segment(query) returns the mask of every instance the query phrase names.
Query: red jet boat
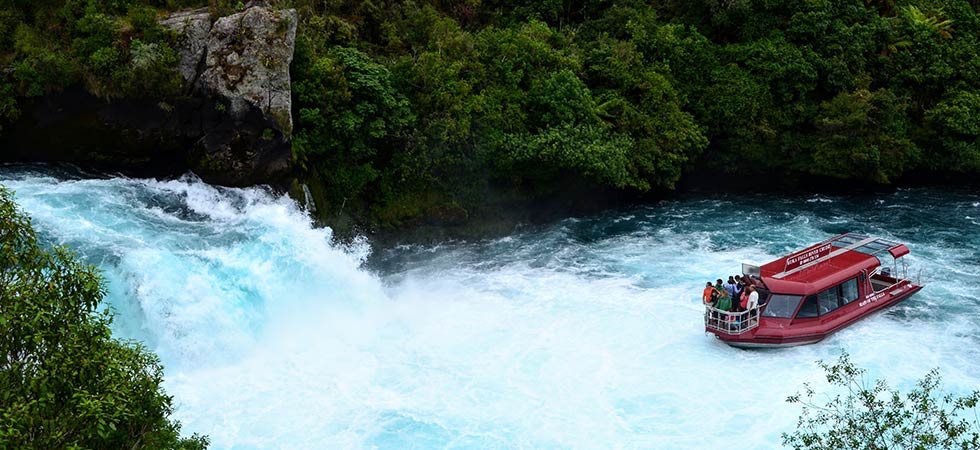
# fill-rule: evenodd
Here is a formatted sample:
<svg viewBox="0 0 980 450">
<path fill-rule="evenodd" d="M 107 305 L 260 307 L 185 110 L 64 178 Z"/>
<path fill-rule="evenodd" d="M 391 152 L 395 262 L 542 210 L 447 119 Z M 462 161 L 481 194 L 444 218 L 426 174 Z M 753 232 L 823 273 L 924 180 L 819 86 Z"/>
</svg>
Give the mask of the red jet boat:
<svg viewBox="0 0 980 450">
<path fill-rule="evenodd" d="M 743 271 L 759 293 L 759 307 L 746 311 L 725 311 L 706 304 L 705 331 L 713 334 L 731 346 L 748 348 L 783 347 L 814 343 L 872 313 L 904 300 L 920 290 L 922 285 L 909 279 L 907 266 L 902 257 L 910 252 L 906 245 L 855 233 L 849 233 L 837 236 L 761 266 L 743 264 Z"/>
</svg>

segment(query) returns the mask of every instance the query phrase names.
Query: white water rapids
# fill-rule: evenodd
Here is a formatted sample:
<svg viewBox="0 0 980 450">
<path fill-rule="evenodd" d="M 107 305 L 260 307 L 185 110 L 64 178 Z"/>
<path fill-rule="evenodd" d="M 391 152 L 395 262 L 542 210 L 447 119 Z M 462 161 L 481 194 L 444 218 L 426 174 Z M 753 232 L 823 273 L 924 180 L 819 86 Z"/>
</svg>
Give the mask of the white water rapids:
<svg viewBox="0 0 980 450">
<path fill-rule="evenodd" d="M 980 386 L 980 195 L 964 191 L 916 189 L 848 198 L 825 196 L 693 196 L 522 231 L 501 239 L 430 246 L 403 246 L 382 251 L 373 270 L 364 268 L 367 244 L 339 247 L 330 243 L 330 230 L 313 228 L 308 217 L 291 201 L 259 189 L 217 189 L 190 177 L 179 180 L 87 179 L 47 168 L 8 167 L 0 171 L 0 183 L 9 187 L 46 242 L 65 244 L 105 271 L 118 336 L 142 340 L 163 358 L 167 390 L 174 397 L 183 432 L 209 434 L 214 449 L 443 448 L 779 448 L 782 432 L 793 430 L 800 408 L 784 401 L 807 381 L 821 387 L 823 375 L 815 360 L 833 361 L 844 349 L 873 378 L 884 377 L 894 386 L 908 388 L 932 368 L 940 368 L 946 390 L 962 394 Z M 848 229 L 908 243 L 915 274 L 921 268 L 926 288 L 907 302 L 866 319 L 816 345 L 769 351 L 731 349 L 703 331 L 699 294 L 704 281 L 734 274 L 742 261 L 761 263 Z"/>
</svg>

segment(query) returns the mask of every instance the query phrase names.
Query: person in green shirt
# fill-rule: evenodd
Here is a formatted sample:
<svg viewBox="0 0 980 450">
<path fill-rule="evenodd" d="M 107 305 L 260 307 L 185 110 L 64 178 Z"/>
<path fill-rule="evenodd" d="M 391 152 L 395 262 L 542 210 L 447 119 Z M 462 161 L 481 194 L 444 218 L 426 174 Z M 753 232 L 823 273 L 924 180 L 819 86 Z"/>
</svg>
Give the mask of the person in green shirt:
<svg viewBox="0 0 980 450">
<path fill-rule="evenodd" d="M 726 290 L 722 289 L 719 292 L 719 296 L 715 303 L 715 308 L 725 311 L 732 311 L 732 302 L 731 298 Z"/>
</svg>

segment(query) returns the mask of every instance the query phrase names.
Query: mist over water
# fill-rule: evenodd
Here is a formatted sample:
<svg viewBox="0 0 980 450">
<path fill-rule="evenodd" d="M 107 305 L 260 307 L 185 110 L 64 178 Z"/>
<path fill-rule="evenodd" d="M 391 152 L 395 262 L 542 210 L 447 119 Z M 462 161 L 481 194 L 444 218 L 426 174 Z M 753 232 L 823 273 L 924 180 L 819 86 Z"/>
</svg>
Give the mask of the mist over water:
<svg viewBox="0 0 980 450">
<path fill-rule="evenodd" d="M 209 434 L 215 449 L 324 448 L 777 448 L 781 433 L 793 429 L 800 409 L 784 402 L 807 381 L 822 386 L 816 359 L 833 360 L 844 350 L 872 376 L 906 389 L 932 368 L 940 367 L 948 391 L 966 393 L 980 386 L 980 194 L 949 189 L 909 189 L 851 197 L 808 195 L 691 196 L 525 230 L 504 238 L 384 249 L 364 268 L 369 246 L 364 242 L 340 248 L 290 200 L 261 189 L 217 189 L 191 177 L 170 181 L 95 178 L 48 167 L 0 167 L 0 183 L 10 188 L 47 243 L 68 245 L 105 272 L 117 336 L 142 340 L 165 362 L 167 391 L 174 396 L 184 432 Z M 927 287 L 906 302 L 864 320 L 815 345 L 767 351 L 735 350 L 703 332 L 699 293 L 705 281 L 737 273 L 741 262 L 762 263 L 846 230 L 872 234 L 909 244 L 914 275 L 920 273 Z"/>
</svg>

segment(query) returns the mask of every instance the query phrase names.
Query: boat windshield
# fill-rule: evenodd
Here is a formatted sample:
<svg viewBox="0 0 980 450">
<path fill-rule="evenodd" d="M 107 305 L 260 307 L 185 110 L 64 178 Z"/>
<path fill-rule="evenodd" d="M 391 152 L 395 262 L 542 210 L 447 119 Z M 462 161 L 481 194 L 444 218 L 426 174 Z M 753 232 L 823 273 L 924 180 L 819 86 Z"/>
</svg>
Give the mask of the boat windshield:
<svg viewBox="0 0 980 450">
<path fill-rule="evenodd" d="M 798 307 L 802 297 L 797 295 L 772 294 L 762 314 L 763 317 L 784 318 L 792 318 Z"/>
</svg>

